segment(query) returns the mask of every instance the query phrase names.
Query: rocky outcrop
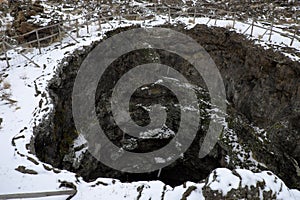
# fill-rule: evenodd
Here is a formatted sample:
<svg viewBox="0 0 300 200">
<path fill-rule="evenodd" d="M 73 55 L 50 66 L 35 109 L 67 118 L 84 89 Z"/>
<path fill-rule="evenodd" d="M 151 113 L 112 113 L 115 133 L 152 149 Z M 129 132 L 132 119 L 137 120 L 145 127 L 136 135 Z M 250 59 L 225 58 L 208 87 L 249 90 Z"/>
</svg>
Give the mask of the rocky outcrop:
<svg viewBox="0 0 300 200">
<path fill-rule="evenodd" d="M 126 174 L 109 168 L 99 162 L 87 152 L 81 154 L 80 159 L 76 158 L 76 152 L 82 151 L 85 146 L 81 144 L 75 148 L 74 142 L 78 136 L 72 117 L 71 102 L 72 88 L 77 71 L 85 57 L 97 44 L 78 50 L 70 57 L 64 59 L 56 77 L 49 83 L 48 89 L 55 106 L 53 112 L 39 126 L 34 129 L 34 145 L 37 156 L 43 161 L 51 164 L 56 167 L 62 168 L 76 172 L 87 180 L 91 180 L 99 177 L 112 177 L 126 181 L 159 179 L 171 185 L 176 185 L 187 180 L 192 181 L 202 180 L 214 169 L 221 166 L 234 169 L 240 167 L 257 171 L 264 169 L 270 169 L 286 182 L 287 186 L 300 188 L 299 184 L 300 178 L 297 174 L 299 159 L 299 126 L 300 98 L 299 63 L 293 62 L 282 55 L 255 45 L 243 36 L 222 28 L 209 28 L 203 25 L 198 25 L 190 30 L 185 30 L 182 26 L 170 27 L 189 35 L 201 44 L 211 56 L 221 72 L 226 89 L 226 93 L 229 104 L 228 115 L 222 137 L 211 153 L 203 159 L 198 159 L 199 141 L 204 137 L 208 118 L 201 121 L 202 127 L 199 131 L 193 143 L 183 157 L 164 169 L 158 178 L 156 172 L 145 174 Z M 100 115 L 108 108 L 100 106 L 107 103 L 113 84 L 113 80 L 118 79 L 131 67 L 141 64 L 156 61 L 171 66 L 180 66 L 181 72 L 191 79 L 196 84 L 206 88 L 200 77 L 196 78 L 188 74 L 193 70 L 191 66 L 183 60 L 167 52 L 158 50 L 145 50 L 132 52 L 125 56 L 120 57 L 109 69 L 105 77 L 100 84 L 106 87 L 105 91 L 98 90 L 96 97 L 97 107 L 99 120 L 110 140 L 120 147 L 125 144 L 127 150 L 138 152 L 149 151 L 164 146 L 173 137 L 167 138 L 152 137 L 135 140 L 127 136 L 123 141 L 123 133 L 112 123 L 110 114 Z M 149 117 L 146 109 L 137 106 L 141 101 L 148 105 L 155 99 L 159 98 L 161 103 L 169 109 L 167 121 L 169 129 L 175 132 L 178 125 L 177 109 L 170 104 L 176 103 L 176 99 L 170 91 L 156 85 L 148 85 L 149 89 L 155 91 L 152 96 L 142 90 L 136 92 L 132 99 L 132 117 L 139 124 L 147 124 Z M 197 97 L 209 102 L 207 93 L 199 93 Z M 115 31 L 108 33 L 108 37 L 125 29 L 120 28 Z M 201 109 L 206 110 L 205 103 Z"/>
<path fill-rule="evenodd" d="M 224 168 L 220 168 L 215 170 L 208 176 L 202 189 L 203 195 L 207 200 L 222 199 L 292 199 L 296 198 L 292 193 L 280 179 L 270 171 L 265 171 L 258 173 L 253 173 L 250 171 L 242 169 L 233 170 L 231 171 Z"/>
<path fill-rule="evenodd" d="M 29 33 L 29 32 L 45 26 L 54 24 L 59 22 L 58 18 L 46 16 L 50 14 L 44 13 L 44 8 L 39 1 L 36 1 L 32 4 L 24 4 L 21 2 L 16 2 L 12 3 L 11 8 L 11 14 L 14 20 L 10 29 L 6 30 L 8 36 L 12 36 L 19 35 L 16 39 L 20 43 L 32 41 L 37 39 L 36 37 L 36 33 L 34 32 L 30 34 L 23 36 L 23 34 Z M 50 27 L 39 31 L 39 39 L 53 34 L 58 33 L 57 27 Z M 50 40 L 45 40 L 41 43 L 48 42 Z"/>
<path fill-rule="evenodd" d="M 300 65 L 296 62 L 292 62 L 286 57 L 278 53 L 255 46 L 252 42 L 247 40 L 243 36 L 225 30 L 220 32 L 219 29 L 208 29 L 204 26 L 200 25 L 191 31 L 186 31 L 206 49 L 212 57 L 222 74 L 226 89 L 227 98 L 238 115 L 234 117 L 234 121 L 229 121 L 229 125 L 236 133 L 238 137 L 252 149 L 255 158 L 263 162 L 280 177 L 289 184 L 293 182 L 293 186 L 299 188 L 299 177 L 296 172 L 300 163 L 299 152 L 300 130 L 299 125 L 300 109 L 300 93 L 299 89 L 300 85 Z M 265 129 L 266 139 L 260 144 L 253 141 L 259 141 L 259 134 L 250 127 L 251 123 L 261 128 Z M 284 178 L 289 173 L 288 177 Z"/>
</svg>

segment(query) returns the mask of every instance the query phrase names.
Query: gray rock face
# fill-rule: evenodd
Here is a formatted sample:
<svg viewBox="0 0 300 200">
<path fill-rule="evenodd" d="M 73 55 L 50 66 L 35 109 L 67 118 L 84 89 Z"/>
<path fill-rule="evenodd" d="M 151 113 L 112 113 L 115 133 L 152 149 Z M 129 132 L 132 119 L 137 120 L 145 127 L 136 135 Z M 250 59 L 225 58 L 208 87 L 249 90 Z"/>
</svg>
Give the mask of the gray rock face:
<svg viewBox="0 0 300 200">
<path fill-rule="evenodd" d="M 299 63 L 292 62 L 280 54 L 254 45 L 243 36 L 222 28 L 209 28 L 203 25 L 198 25 L 190 30 L 184 30 L 182 26 L 171 27 L 190 36 L 206 49 L 215 62 L 222 75 L 226 89 L 227 99 L 229 103 L 227 122 L 228 126 L 224 130 L 219 142 L 208 156 L 203 159 L 198 159 L 199 143 L 204 137 L 209 119 L 205 118 L 201 122 L 201 127 L 193 143 L 184 156 L 171 165 L 163 169 L 159 179 L 174 186 L 187 180 L 194 181 L 202 180 L 214 169 L 221 166 L 231 168 L 240 167 L 257 171 L 267 168 L 271 170 L 287 183 L 289 187 L 299 188 L 300 178 L 297 174 L 298 166 L 300 162 L 299 144 L 300 138 L 299 132 L 300 106 L 300 70 Z M 78 136 L 72 117 L 71 93 L 77 71 L 85 57 L 97 44 L 93 45 L 77 51 L 70 57 L 65 58 L 55 78 L 49 83 L 48 89 L 55 107 L 49 118 L 44 120 L 34 131 L 35 136 L 34 141 L 35 151 L 39 159 L 56 167 L 62 168 L 76 172 L 87 180 L 91 180 L 99 177 L 111 177 L 120 179 L 124 181 L 157 179 L 157 172 L 146 174 L 127 174 L 116 171 L 98 162 L 87 151 L 82 155 L 80 160 L 74 164 L 74 152 L 82 150 L 83 147 L 75 148 L 73 142 Z M 140 139 L 132 138 L 126 135 L 125 140 L 123 134 L 113 122 L 111 114 L 106 106 L 114 83 L 110 80 L 117 80 L 131 67 L 145 63 L 156 62 L 172 66 L 188 77 L 191 82 L 205 89 L 205 85 L 199 76 L 195 76 L 193 69 L 187 62 L 167 52 L 156 50 L 143 50 L 133 52 L 120 58 L 110 66 L 104 79 L 100 80 L 100 84 L 105 86 L 105 92 L 99 86 L 96 97 L 96 108 L 99 120 L 108 137 L 117 145 L 131 151 L 138 152 L 145 152 L 160 148 L 166 144 L 172 139 L 172 135 L 166 138 L 160 137 L 151 137 Z M 155 101 L 165 106 L 169 110 L 166 124 L 169 129 L 176 133 L 180 116 L 176 107 L 177 100 L 172 92 L 158 85 L 147 85 L 149 93 L 138 89 L 132 97 L 131 107 L 132 117 L 140 125 L 149 123 L 149 116 L 145 108 Z M 205 91 L 198 90 L 198 98 L 208 102 L 210 98 Z M 208 105 L 204 103 L 200 108 L 204 115 Z M 108 34 L 108 37 L 125 29 L 121 28 Z M 137 105 L 143 103 L 143 107 Z"/>
<path fill-rule="evenodd" d="M 255 157 L 260 161 L 264 163 L 277 174 L 294 187 L 299 187 L 299 176 L 296 175 L 297 163 L 300 163 L 299 152 L 300 131 L 299 124 L 299 120 L 300 114 L 299 110 L 300 94 L 299 88 L 300 84 L 300 67 L 299 63 L 289 61 L 289 59 L 277 53 L 253 45 L 252 42 L 246 40 L 243 36 L 227 31 L 220 32 L 219 29 L 208 30 L 203 26 L 199 26 L 190 31 L 190 35 L 202 45 L 211 55 L 222 74 L 226 88 L 227 96 L 228 100 L 239 115 L 241 119 L 239 123 L 233 123 L 232 126 L 239 138 L 250 147 Z M 251 130 L 245 125 L 254 124 L 266 130 L 267 138 L 268 142 L 264 142 L 260 145 L 255 144 L 258 134 L 251 134 Z"/>
</svg>

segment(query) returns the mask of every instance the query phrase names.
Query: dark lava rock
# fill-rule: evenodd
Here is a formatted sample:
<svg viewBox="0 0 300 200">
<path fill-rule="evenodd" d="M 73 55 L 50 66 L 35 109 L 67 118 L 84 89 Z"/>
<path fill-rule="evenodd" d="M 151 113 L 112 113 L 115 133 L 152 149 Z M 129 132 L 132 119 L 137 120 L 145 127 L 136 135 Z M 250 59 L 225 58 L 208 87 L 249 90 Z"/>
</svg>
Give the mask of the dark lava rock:
<svg viewBox="0 0 300 200">
<path fill-rule="evenodd" d="M 227 101 L 229 102 L 226 121 L 228 125 L 218 143 L 207 157 L 198 159 L 199 143 L 205 135 L 209 120 L 206 118 L 201 120 L 201 126 L 193 143 L 184 155 L 171 165 L 162 169 L 162 173 L 157 178 L 157 172 L 142 174 L 132 174 L 119 172 L 108 167 L 99 162 L 86 151 L 80 161 L 76 162 L 73 142 L 78 136 L 72 117 L 72 105 L 71 98 L 73 84 L 78 70 L 85 57 L 98 43 L 92 45 L 76 51 L 73 55 L 64 59 L 56 77 L 49 84 L 48 90 L 55 106 L 53 111 L 34 131 L 35 136 L 34 141 L 35 151 L 40 160 L 51 164 L 56 167 L 74 171 L 80 175 L 86 180 L 93 180 L 99 177 L 108 177 L 117 178 L 123 181 L 146 180 L 159 179 L 168 184 L 176 185 L 185 181 L 198 181 L 203 179 L 214 169 L 221 166 L 233 169 L 238 167 L 259 171 L 266 168 L 271 170 L 281 178 L 290 187 L 299 188 L 300 178 L 298 173 L 300 160 L 299 154 L 300 84 L 300 68 L 299 63 L 291 61 L 282 55 L 253 44 L 243 36 L 223 28 L 209 28 L 204 25 L 198 25 L 190 31 L 179 25 L 171 28 L 189 35 L 207 50 L 220 70 L 226 89 Z M 115 145 L 134 152 L 145 152 L 160 148 L 169 142 L 172 138 L 155 137 L 144 139 L 136 139 L 122 133 L 116 125 L 112 122 L 110 110 L 106 107 L 115 81 L 132 67 L 145 63 L 157 62 L 177 68 L 195 84 L 206 89 L 202 79 L 194 72 L 190 64 L 168 52 L 157 50 L 142 50 L 132 52 L 116 60 L 106 73 L 105 79 L 100 80 L 100 84 L 107 89 L 103 90 L 98 86 L 96 97 L 96 108 L 99 120 L 106 134 Z M 179 112 L 174 105 L 177 101 L 171 91 L 156 85 L 147 85 L 149 93 L 138 90 L 133 94 L 130 106 L 132 117 L 137 124 L 146 125 L 149 121 L 149 116 L 144 108 L 136 105 L 143 103 L 147 108 L 154 100 L 165 106 L 168 112 L 166 127 L 176 133 L 178 126 Z M 208 92 L 198 91 L 197 96 L 205 102 L 209 102 Z M 108 36 L 116 34 L 127 29 L 121 28 L 107 34 Z M 199 108 L 204 114 L 208 105 L 204 103 Z M 259 131 L 254 127 L 260 127 L 265 131 Z"/>
<path fill-rule="evenodd" d="M 29 34 L 25 34 L 40 28 L 58 23 L 59 21 L 48 16 L 48 14 L 44 13 L 44 8 L 39 1 L 35 1 L 37 2 L 24 4 L 24 2 L 14 2 L 11 6 L 11 15 L 15 18 L 10 29 L 6 30 L 8 36 L 13 37 L 17 35 L 16 40 L 20 43 L 29 42 L 37 39 L 35 32 Z M 38 31 L 39 39 L 41 39 L 45 37 L 59 32 L 58 27 L 48 27 L 50 28 L 45 28 Z M 49 43 L 50 39 L 45 39 L 40 43 Z M 34 42 L 33 45 L 37 45 Z"/>
<path fill-rule="evenodd" d="M 23 166 L 19 166 L 14 170 L 21 172 L 21 173 L 26 174 L 36 175 L 39 174 L 35 171 L 30 169 L 25 169 L 27 168 Z"/>
</svg>

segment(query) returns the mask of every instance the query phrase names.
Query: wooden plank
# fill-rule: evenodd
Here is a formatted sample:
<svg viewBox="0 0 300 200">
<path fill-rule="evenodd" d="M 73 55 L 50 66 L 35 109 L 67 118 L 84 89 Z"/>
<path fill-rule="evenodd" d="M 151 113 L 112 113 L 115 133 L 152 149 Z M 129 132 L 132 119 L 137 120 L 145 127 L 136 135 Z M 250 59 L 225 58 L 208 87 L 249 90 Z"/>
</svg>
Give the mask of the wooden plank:
<svg viewBox="0 0 300 200">
<path fill-rule="evenodd" d="M 62 48 L 62 36 L 60 26 L 58 26 L 58 30 L 59 34 L 58 33 L 59 38 L 59 42 Z"/>
<path fill-rule="evenodd" d="M 97 30 L 101 31 L 101 25 L 102 21 L 101 18 L 101 14 L 99 14 L 98 17 L 98 23 L 99 29 Z"/>
<path fill-rule="evenodd" d="M 23 37 L 31 34 L 37 32 L 35 31 L 40 31 L 46 29 L 54 27 L 59 25 L 59 23 L 55 24 L 39 28 L 23 34 L 21 35 L 17 35 L 10 38 L 15 39 L 19 37 Z"/>
<path fill-rule="evenodd" d="M 190 13 L 192 12 L 186 14 L 193 16 L 192 15 L 196 14 L 195 15 L 199 16 L 210 17 L 215 18 L 216 16 L 212 14 L 206 14 L 197 12 L 195 13 Z"/>
<path fill-rule="evenodd" d="M 113 25 L 108 21 L 106 17 L 102 17 L 102 20 L 103 18 L 105 22 L 107 22 L 113 29 Z"/>
<path fill-rule="evenodd" d="M 194 7 L 193 22 L 194 23 L 195 23 L 196 13 L 196 7 Z"/>
<path fill-rule="evenodd" d="M 62 27 L 60 25 L 59 28 L 63 31 L 69 36 L 76 42 L 79 43 L 79 41 L 78 41 L 70 34 Z"/>
<path fill-rule="evenodd" d="M 266 28 L 264 33 L 262 35 L 262 39 L 265 35 L 269 30 L 270 29 Z"/>
<path fill-rule="evenodd" d="M 14 39 L 18 38 L 19 37 L 23 37 L 30 34 L 34 33 L 34 32 L 42 30 L 51 28 L 60 25 L 58 24 L 55 24 L 51 25 L 39 28 L 24 34 L 12 37 Z M 197 7 L 198 8 L 201 10 L 213 10 L 222 12 L 231 13 L 234 15 L 235 15 L 235 12 L 228 11 L 223 9 L 212 8 L 208 7 L 204 8 Z M 155 7 L 148 6 L 150 7 L 145 7 L 151 9 L 168 9 L 166 10 L 175 9 L 180 9 L 180 7 L 175 7 L 169 6 L 171 7 L 161 6 L 153 6 Z M 216 17 L 214 16 L 209 14 L 205 14 L 198 12 L 195 13 L 195 10 L 193 13 L 188 13 L 186 14 L 191 15 L 207 16 Z M 70 24 L 71 21 L 76 21 L 79 19 L 75 19 L 71 20 L 69 19 L 67 20 Z M 233 22 L 235 26 L 236 17 L 234 17 L 233 20 Z M 197 8 L 195 7 L 190 7 L 190 9 L 192 9 L 194 8 L 194 10 Z M 277 32 L 273 30 L 272 30 L 272 32 Z M 293 36 L 290 36 L 291 40 Z M 87 30 L 88 28 L 88 23 L 87 25 Z M 169 15 L 170 17 L 170 13 L 169 11 Z M 171 12 L 174 13 L 175 15 L 175 12 Z M 89 13 L 87 16 L 90 15 Z M 254 26 L 258 27 L 257 25 Z M 265 27 L 262 28 L 266 29 Z M 295 37 L 298 39 L 300 38 Z M 96 14 L 96 11 L 95 12 Z"/>
<path fill-rule="evenodd" d="M 76 37 L 79 37 L 79 28 L 78 27 L 79 23 L 77 18 L 76 21 L 75 25 L 76 29 Z"/>
<path fill-rule="evenodd" d="M 197 8 L 203 10 L 209 10 L 220 11 L 220 12 L 233 14 L 235 13 L 234 11 L 230 11 L 222 9 L 217 8 L 207 7 L 203 8 L 195 6 L 196 7 L 192 6 L 194 7 L 187 7 L 190 8 Z M 163 6 L 147 6 L 146 8 L 152 9 L 156 10 L 154 9 L 168 9 L 166 8 L 175 9 L 181 9 L 181 7 L 167 6 L 169 7 Z"/>
<path fill-rule="evenodd" d="M 58 35 L 58 33 L 56 33 L 42 38 L 39 38 L 39 40 L 40 42 L 44 40 L 49 39 Z M 23 46 L 38 42 L 38 40 L 32 40 L 32 41 L 24 43 L 19 44 L 19 46 Z"/>
<path fill-rule="evenodd" d="M 254 24 L 255 20 L 253 17 L 252 22 L 251 31 L 250 35 L 252 38 L 254 28 Z"/>
<path fill-rule="evenodd" d="M 290 46 L 292 46 L 294 41 L 296 37 L 296 33 L 299 31 L 297 30 L 298 18 L 296 14 L 295 16 L 295 20 L 296 24 L 294 28 L 294 32 L 293 37 L 291 40 Z"/>
<path fill-rule="evenodd" d="M 52 38 L 58 35 L 58 33 L 57 33 L 44 37 L 40 39 L 39 40 L 41 41 Z"/>
<path fill-rule="evenodd" d="M 293 35 L 288 35 L 290 34 L 283 33 L 279 31 L 277 31 L 273 29 L 272 32 L 277 33 L 283 36 L 287 37 L 291 39 L 293 38 Z M 256 24 L 253 25 L 256 27 L 261 28 L 266 30 L 266 32 L 270 30 L 270 27 L 267 28 Z M 252 26 L 252 24 L 247 22 L 242 22 L 242 23 Z M 300 38 L 296 36 L 295 38 L 300 41 Z M 263 35 L 265 35 L 264 33 Z"/>
<path fill-rule="evenodd" d="M 6 45 L 11 48 L 15 50 L 16 52 L 20 54 L 24 57 L 29 61 L 38 67 L 41 67 L 31 59 L 26 56 L 26 55 L 19 51 L 17 49 L 6 42 L 4 40 L 5 45 Z"/>
<path fill-rule="evenodd" d="M 249 25 L 248 23 L 249 27 L 242 33 L 244 34 L 249 30 L 252 25 L 252 24 Z"/>
<path fill-rule="evenodd" d="M 76 192 L 76 190 L 63 190 L 59 191 L 54 191 L 42 192 L 24 193 L 8 194 L 4 194 L 0 195 L 0 199 L 8 199 L 25 198 L 38 198 L 42 197 L 57 196 L 66 195 L 70 196 L 75 194 Z"/>
<path fill-rule="evenodd" d="M 36 31 L 37 45 L 38 43 L 39 54 L 41 54 L 41 47 L 39 37 L 38 31 Z"/>
<path fill-rule="evenodd" d="M 211 18 L 209 18 L 209 19 L 206 23 L 207 26 L 208 24 L 211 20 Z"/>
<path fill-rule="evenodd" d="M 89 16 L 88 14 L 85 18 L 86 22 L 86 26 L 87 34 L 89 34 Z"/>
<path fill-rule="evenodd" d="M 236 20 L 236 13 L 234 13 L 233 20 L 233 28 L 235 28 Z"/>
<path fill-rule="evenodd" d="M 168 23 L 170 23 L 171 13 L 170 6 L 168 9 Z"/>
<path fill-rule="evenodd" d="M 272 18 L 271 28 L 270 29 L 270 33 L 268 41 L 271 41 L 271 39 L 273 32 L 274 18 Z"/>
<path fill-rule="evenodd" d="M 118 11 L 119 15 L 118 13 L 119 19 L 119 26 L 121 24 L 122 14 L 121 10 Z"/>
<path fill-rule="evenodd" d="M 5 56 L 7 65 L 7 67 L 11 66 L 9 64 L 9 62 L 7 54 L 5 42 L 2 42 L 2 45 Z"/>
<path fill-rule="evenodd" d="M 37 29 L 27 33 L 25 34 L 29 34 L 32 33 L 36 31 L 40 31 L 46 29 L 58 26 L 60 24 L 58 23 L 56 24 L 55 24 L 43 27 Z"/>
<path fill-rule="evenodd" d="M 200 12 L 199 11 L 204 10 L 211 10 L 229 13 L 233 13 L 234 14 L 233 19 L 233 27 L 234 27 L 237 19 L 236 18 L 236 13 L 234 12 L 228 11 L 221 9 L 216 9 L 208 7 L 204 8 L 194 6 L 188 8 L 192 12 L 186 14 L 196 17 L 194 16 L 203 16 L 211 18 L 208 22 L 209 23 L 211 19 L 215 19 L 215 25 L 217 21 L 217 17 L 214 15 L 208 14 L 204 14 Z M 271 39 L 272 33 L 277 33 L 285 37 L 287 37 L 291 39 L 291 44 L 293 43 L 295 39 L 300 40 L 299 36 L 298 38 L 296 32 L 296 31 L 291 34 L 285 33 L 280 32 L 273 29 L 274 24 L 273 23 L 275 22 L 272 22 L 271 27 L 267 27 L 261 26 L 252 22 L 252 23 L 243 22 L 243 23 L 251 25 L 250 26 L 247 30 L 251 27 L 251 33 L 253 33 L 253 28 L 256 27 L 262 28 L 266 30 L 267 31 L 263 34 L 265 35 L 269 30 L 270 32 L 270 36 L 269 40 Z M 163 12 L 168 14 L 168 20 L 170 23 L 171 19 L 171 14 L 178 14 L 180 17 L 180 7 L 164 6 L 158 6 L 156 5 L 151 7 L 147 7 L 145 8 L 152 9 L 150 8 L 159 9 L 163 9 Z M 24 34 L 12 37 L 13 39 L 31 34 L 35 32 L 35 33 L 41 30 L 48 29 L 53 27 L 60 26 L 61 21 L 60 23 L 47 26 L 39 28 Z M 52 34 L 52 35 L 44 37 L 45 38 L 37 38 L 37 40 L 35 40 L 19 45 L 28 45 L 32 43 L 39 43 L 40 41 L 48 39 L 61 34 Z M 77 19 L 67 20 L 70 24 L 71 21 L 75 21 L 76 33 L 77 37 L 79 36 L 78 23 L 78 17 Z M 111 17 L 100 17 L 112 26 L 107 19 Z M 140 16 L 137 14 L 128 14 L 126 15 L 122 15 L 125 16 Z M 82 23 L 87 25 L 87 30 L 89 33 L 89 25 L 87 21 L 84 23 Z M 95 22 L 99 23 L 99 18 L 94 20 Z M 66 32 L 66 30 L 63 30 L 61 26 L 59 29 L 62 31 Z M 196 13 L 196 8 L 199 9 L 198 13 L 197 11 Z M 87 16 L 91 15 L 91 13 L 89 13 Z M 101 21 L 100 24 L 99 29 L 101 25 Z M 96 10 L 95 13 L 97 12 Z"/>
</svg>

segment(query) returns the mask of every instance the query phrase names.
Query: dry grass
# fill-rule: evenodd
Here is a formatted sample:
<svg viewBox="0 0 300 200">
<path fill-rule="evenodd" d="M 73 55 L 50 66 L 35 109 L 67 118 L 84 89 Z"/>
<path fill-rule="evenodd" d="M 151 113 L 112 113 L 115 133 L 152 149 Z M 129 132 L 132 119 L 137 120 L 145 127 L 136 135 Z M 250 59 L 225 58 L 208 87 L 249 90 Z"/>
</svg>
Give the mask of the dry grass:
<svg viewBox="0 0 300 200">
<path fill-rule="evenodd" d="M 11 98 L 11 90 L 10 92 L 11 85 L 8 81 L 4 80 L 4 78 L 0 76 L 0 101 L 3 101 L 11 105 L 12 106 L 16 106 L 17 101 L 12 99 Z"/>
<path fill-rule="evenodd" d="M 10 89 L 11 85 L 8 81 L 4 81 L 3 84 L 3 89 Z"/>
<path fill-rule="evenodd" d="M 190 19 L 189 18 L 188 23 L 194 23 L 196 22 L 192 19 Z"/>
<path fill-rule="evenodd" d="M 233 28 L 233 24 L 232 23 L 228 23 L 225 27 L 227 29 L 232 29 Z"/>
</svg>

